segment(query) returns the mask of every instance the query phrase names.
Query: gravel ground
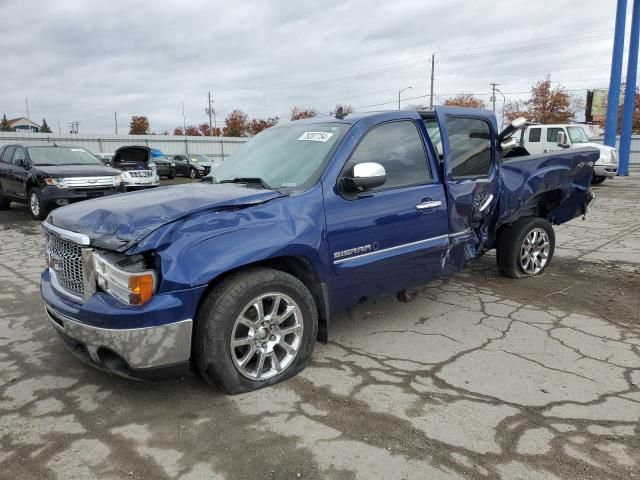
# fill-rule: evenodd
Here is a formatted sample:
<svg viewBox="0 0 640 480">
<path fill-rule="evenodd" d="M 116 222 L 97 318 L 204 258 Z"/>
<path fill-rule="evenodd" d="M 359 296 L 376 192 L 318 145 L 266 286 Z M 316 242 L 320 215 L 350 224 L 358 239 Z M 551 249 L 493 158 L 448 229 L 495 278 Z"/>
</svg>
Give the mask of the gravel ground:
<svg viewBox="0 0 640 480">
<path fill-rule="evenodd" d="M 422 287 L 418 299 L 405 305 L 388 296 L 345 312 L 333 321 L 330 344 L 316 346 L 311 366 L 291 381 L 253 393 L 229 398 L 207 386 L 196 376 L 154 383 L 131 382 L 83 366 L 67 353 L 45 320 L 38 290 L 39 275 L 43 267 L 43 242 L 38 223 L 30 220 L 24 206 L 0 213 L 0 478 L 26 478 L 339 479 L 443 479 L 466 478 L 539 479 L 640 478 L 640 219 L 640 171 L 630 177 L 614 179 L 594 188 L 598 201 L 586 221 L 578 220 L 557 228 L 558 247 L 552 264 L 544 276 L 518 281 L 498 276 L 493 255 L 488 255 L 454 278 Z"/>
</svg>

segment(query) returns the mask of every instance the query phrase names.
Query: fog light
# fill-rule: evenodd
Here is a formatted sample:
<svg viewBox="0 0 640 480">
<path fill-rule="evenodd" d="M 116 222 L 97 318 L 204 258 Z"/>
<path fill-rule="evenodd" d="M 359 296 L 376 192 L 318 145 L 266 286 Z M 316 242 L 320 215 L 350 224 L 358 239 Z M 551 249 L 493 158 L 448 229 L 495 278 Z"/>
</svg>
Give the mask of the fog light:
<svg viewBox="0 0 640 480">
<path fill-rule="evenodd" d="M 55 203 L 60 206 L 65 206 L 70 204 L 68 203 L 70 203 L 68 199 L 57 199 Z"/>
</svg>

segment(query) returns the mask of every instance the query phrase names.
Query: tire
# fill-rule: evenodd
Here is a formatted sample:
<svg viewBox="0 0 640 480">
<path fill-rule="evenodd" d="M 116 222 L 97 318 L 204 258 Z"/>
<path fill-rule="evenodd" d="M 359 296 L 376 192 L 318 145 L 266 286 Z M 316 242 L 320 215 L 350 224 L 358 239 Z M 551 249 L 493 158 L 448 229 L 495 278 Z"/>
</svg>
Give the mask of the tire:
<svg viewBox="0 0 640 480">
<path fill-rule="evenodd" d="M 555 235 L 551 224 L 542 218 L 524 218 L 509 226 L 500 235 L 497 245 L 497 262 L 499 271 L 504 275 L 513 278 L 529 277 L 541 274 L 550 263 L 552 259 L 555 247 Z"/>
<path fill-rule="evenodd" d="M 596 185 L 601 184 L 606 180 L 606 177 L 602 176 L 598 176 L 594 175 L 592 178 L 591 183 L 592 184 Z"/>
<path fill-rule="evenodd" d="M 196 317 L 194 346 L 197 369 L 208 384 L 221 387 L 226 393 L 236 394 L 255 390 L 281 382 L 293 376 L 305 368 L 309 361 L 314 347 L 317 334 L 317 309 L 311 294 L 304 284 L 292 275 L 276 270 L 264 268 L 253 268 L 232 275 L 213 288 L 204 299 Z M 275 295 L 280 295 L 279 307 L 280 316 L 272 320 L 271 315 L 274 304 Z M 257 304 L 261 304 L 264 314 L 262 324 L 258 313 Z M 278 325 L 278 319 L 289 311 L 288 316 Z M 281 347 L 284 341 L 295 353 Z M 231 340 L 239 340 L 238 345 L 232 348 Z M 264 358 L 263 367 L 259 368 L 259 358 Z M 273 361 L 273 354 L 277 359 L 277 364 Z"/>
<path fill-rule="evenodd" d="M 43 201 L 39 191 L 37 188 L 33 188 L 29 191 L 28 200 L 27 198 L 29 210 L 33 219 L 36 220 L 44 220 L 48 214 L 50 210 L 47 206 Z"/>
<path fill-rule="evenodd" d="M 191 179 L 195 179 L 199 177 L 199 175 L 196 169 L 190 167 L 189 176 Z"/>
</svg>

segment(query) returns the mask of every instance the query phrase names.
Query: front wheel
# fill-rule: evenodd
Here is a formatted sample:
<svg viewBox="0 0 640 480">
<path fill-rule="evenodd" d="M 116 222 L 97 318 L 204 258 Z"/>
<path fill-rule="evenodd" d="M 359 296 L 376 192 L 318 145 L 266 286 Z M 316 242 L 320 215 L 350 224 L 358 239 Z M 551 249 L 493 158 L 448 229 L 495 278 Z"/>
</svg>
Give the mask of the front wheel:
<svg viewBox="0 0 640 480">
<path fill-rule="evenodd" d="M 11 204 L 11 200 L 3 195 L 1 191 L 0 192 L 0 210 L 4 210 L 9 209 Z"/>
<path fill-rule="evenodd" d="M 191 168 L 190 171 L 189 175 L 191 179 L 195 179 L 199 177 L 197 170 L 195 168 Z"/>
<path fill-rule="evenodd" d="M 201 375 L 208 383 L 219 386 L 228 393 L 235 394 L 254 390 L 278 383 L 295 375 L 308 364 L 314 346 L 317 333 L 317 310 L 312 295 L 303 283 L 291 275 L 277 270 L 262 268 L 256 268 L 234 274 L 214 288 L 207 296 L 201 306 L 196 319 L 194 346 L 197 366 Z"/>
<path fill-rule="evenodd" d="M 596 176 L 595 174 L 592 178 L 591 183 L 595 185 L 600 184 L 602 184 L 606 179 L 606 177 L 604 176 Z"/>
<path fill-rule="evenodd" d="M 28 198 L 28 204 L 31 215 L 34 220 L 41 220 L 45 219 L 50 210 L 42 200 L 39 190 L 36 187 L 30 190 Z"/>
<path fill-rule="evenodd" d="M 551 224 L 542 218 L 524 218 L 508 227 L 501 233 L 497 246 L 497 260 L 498 268 L 503 275 L 513 278 L 529 277 L 541 274 L 551 261 L 555 247 L 555 235 Z"/>
</svg>

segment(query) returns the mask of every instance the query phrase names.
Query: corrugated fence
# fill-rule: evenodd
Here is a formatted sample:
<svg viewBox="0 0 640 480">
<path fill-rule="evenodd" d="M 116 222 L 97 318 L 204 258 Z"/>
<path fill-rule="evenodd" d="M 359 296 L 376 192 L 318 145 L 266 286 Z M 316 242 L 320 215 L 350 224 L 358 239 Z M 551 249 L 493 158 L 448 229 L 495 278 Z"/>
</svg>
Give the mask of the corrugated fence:
<svg viewBox="0 0 640 480">
<path fill-rule="evenodd" d="M 42 142 L 57 143 L 61 145 L 70 145 L 81 146 L 94 153 L 113 153 L 117 148 L 127 145 L 144 145 L 161 150 L 167 154 L 175 154 L 196 153 L 221 158 L 226 157 L 237 150 L 248 139 L 233 137 L 172 136 L 160 135 L 113 135 L 69 134 L 6 132 L 0 132 L 0 145 L 12 143 L 37 143 Z"/>
</svg>

